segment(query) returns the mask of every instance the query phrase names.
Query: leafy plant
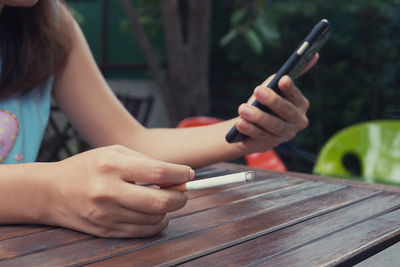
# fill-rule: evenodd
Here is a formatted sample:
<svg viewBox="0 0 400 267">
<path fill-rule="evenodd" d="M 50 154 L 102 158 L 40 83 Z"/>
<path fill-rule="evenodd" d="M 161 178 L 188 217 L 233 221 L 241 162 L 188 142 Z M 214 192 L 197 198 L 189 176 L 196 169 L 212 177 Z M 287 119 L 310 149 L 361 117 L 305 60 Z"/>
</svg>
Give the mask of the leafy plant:
<svg viewBox="0 0 400 267">
<path fill-rule="evenodd" d="M 264 5 L 264 1 L 236 1 L 236 7 L 231 15 L 230 22 L 231 28 L 220 41 L 220 46 L 226 46 L 236 39 L 242 39 L 243 36 L 247 44 L 254 53 L 258 55 L 263 53 L 264 44 L 273 42 L 279 39 L 279 35 L 276 26 L 265 11 Z"/>
<path fill-rule="evenodd" d="M 138 0 L 135 4 L 136 11 L 140 24 L 142 25 L 146 32 L 150 37 L 154 37 L 161 34 L 163 25 L 161 12 L 160 5 L 160 0 Z M 120 30 L 126 34 L 132 34 L 132 28 L 129 21 L 127 17 L 119 18 Z"/>
</svg>

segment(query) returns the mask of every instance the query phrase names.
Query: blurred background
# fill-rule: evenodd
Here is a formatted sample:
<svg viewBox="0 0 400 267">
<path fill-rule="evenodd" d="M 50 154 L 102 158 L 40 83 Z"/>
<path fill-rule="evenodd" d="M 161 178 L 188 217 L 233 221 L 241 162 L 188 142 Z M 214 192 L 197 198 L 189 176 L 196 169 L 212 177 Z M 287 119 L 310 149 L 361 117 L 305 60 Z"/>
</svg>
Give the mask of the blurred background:
<svg viewBox="0 0 400 267">
<path fill-rule="evenodd" d="M 314 25 L 322 18 L 329 19 L 332 29 L 332 37 L 321 51 L 318 65 L 295 82 L 311 103 L 308 115 L 311 124 L 292 141 L 277 148 L 277 152 L 291 171 L 311 172 L 320 149 L 333 134 L 347 126 L 366 121 L 400 118 L 400 0 L 339 0 L 333 1 L 273 0 L 124 0 L 67 0 L 88 41 L 97 62 L 111 87 L 116 90 L 125 90 L 127 94 L 153 95 L 155 100 L 149 118 L 145 123 L 148 127 L 175 127 L 179 121 L 186 117 L 203 115 L 227 119 L 236 116 L 238 106 L 247 100 L 255 87 L 271 74 L 275 72 Z"/>
</svg>

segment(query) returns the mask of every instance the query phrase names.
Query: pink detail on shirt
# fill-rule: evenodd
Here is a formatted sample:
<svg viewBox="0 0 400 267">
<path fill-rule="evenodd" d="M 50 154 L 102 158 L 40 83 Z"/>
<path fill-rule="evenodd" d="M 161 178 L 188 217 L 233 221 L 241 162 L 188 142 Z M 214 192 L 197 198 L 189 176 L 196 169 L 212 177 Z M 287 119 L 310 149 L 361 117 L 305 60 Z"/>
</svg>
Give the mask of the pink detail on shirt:
<svg viewBox="0 0 400 267">
<path fill-rule="evenodd" d="M 19 162 L 23 159 L 23 154 L 15 154 L 14 157 L 15 160 Z"/>
</svg>

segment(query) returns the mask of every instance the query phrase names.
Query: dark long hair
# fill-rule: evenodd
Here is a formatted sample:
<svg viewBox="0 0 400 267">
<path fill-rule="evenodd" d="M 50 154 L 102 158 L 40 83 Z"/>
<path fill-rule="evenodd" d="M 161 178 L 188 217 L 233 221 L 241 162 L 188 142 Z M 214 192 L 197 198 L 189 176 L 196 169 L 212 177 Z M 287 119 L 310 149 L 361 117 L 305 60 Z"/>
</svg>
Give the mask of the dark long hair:
<svg viewBox="0 0 400 267">
<path fill-rule="evenodd" d="M 62 20 L 57 14 L 58 5 L 56 0 L 40 0 L 35 6 L 28 8 L 5 6 L 0 16 L 0 41 L 1 61 L 0 88 L 0 99 L 8 96 L 27 93 L 46 80 L 52 73 L 56 71 L 64 65 L 68 54 L 70 45 L 67 35 L 62 32 Z"/>
</svg>

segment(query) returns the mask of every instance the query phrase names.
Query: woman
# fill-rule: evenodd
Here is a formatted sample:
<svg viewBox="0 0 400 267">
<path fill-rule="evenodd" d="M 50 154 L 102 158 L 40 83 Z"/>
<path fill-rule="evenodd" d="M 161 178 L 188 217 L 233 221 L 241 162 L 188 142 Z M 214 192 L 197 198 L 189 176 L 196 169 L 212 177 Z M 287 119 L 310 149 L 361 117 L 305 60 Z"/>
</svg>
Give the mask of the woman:
<svg viewBox="0 0 400 267">
<path fill-rule="evenodd" d="M 35 223 L 61 226 L 104 237 L 137 237 L 153 235 L 163 230 L 168 224 L 167 213 L 183 207 L 188 199 L 184 193 L 140 186 L 134 182 L 144 182 L 158 184 L 179 184 L 194 178 L 194 168 L 221 161 L 229 160 L 252 152 L 268 150 L 292 138 L 309 123 L 305 115 L 309 104 L 288 77 L 282 78 L 279 85 L 285 99 L 263 86 L 258 86 L 254 92 L 254 97 L 275 112 L 279 117 L 270 115 L 248 104 L 242 104 L 239 108 L 239 117 L 210 126 L 180 129 L 146 129 L 127 112 L 110 90 L 97 67 L 80 28 L 63 4 L 54 0 L 0 0 L 0 36 L 1 64 L 0 89 L 0 153 L 2 153 L 0 169 L 0 224 Z M 78 131 L 92 146 L 97 148 L 56 163 L 34 163 L 35 159 L 48 118 L 51 94 Z M 232 144 L 225 142 L 225 135 L 235 123 L 239 131 L 249 137 L 245 142 Z M 317 56 L 309 66 L 315 63 Z"/>
</svg>

